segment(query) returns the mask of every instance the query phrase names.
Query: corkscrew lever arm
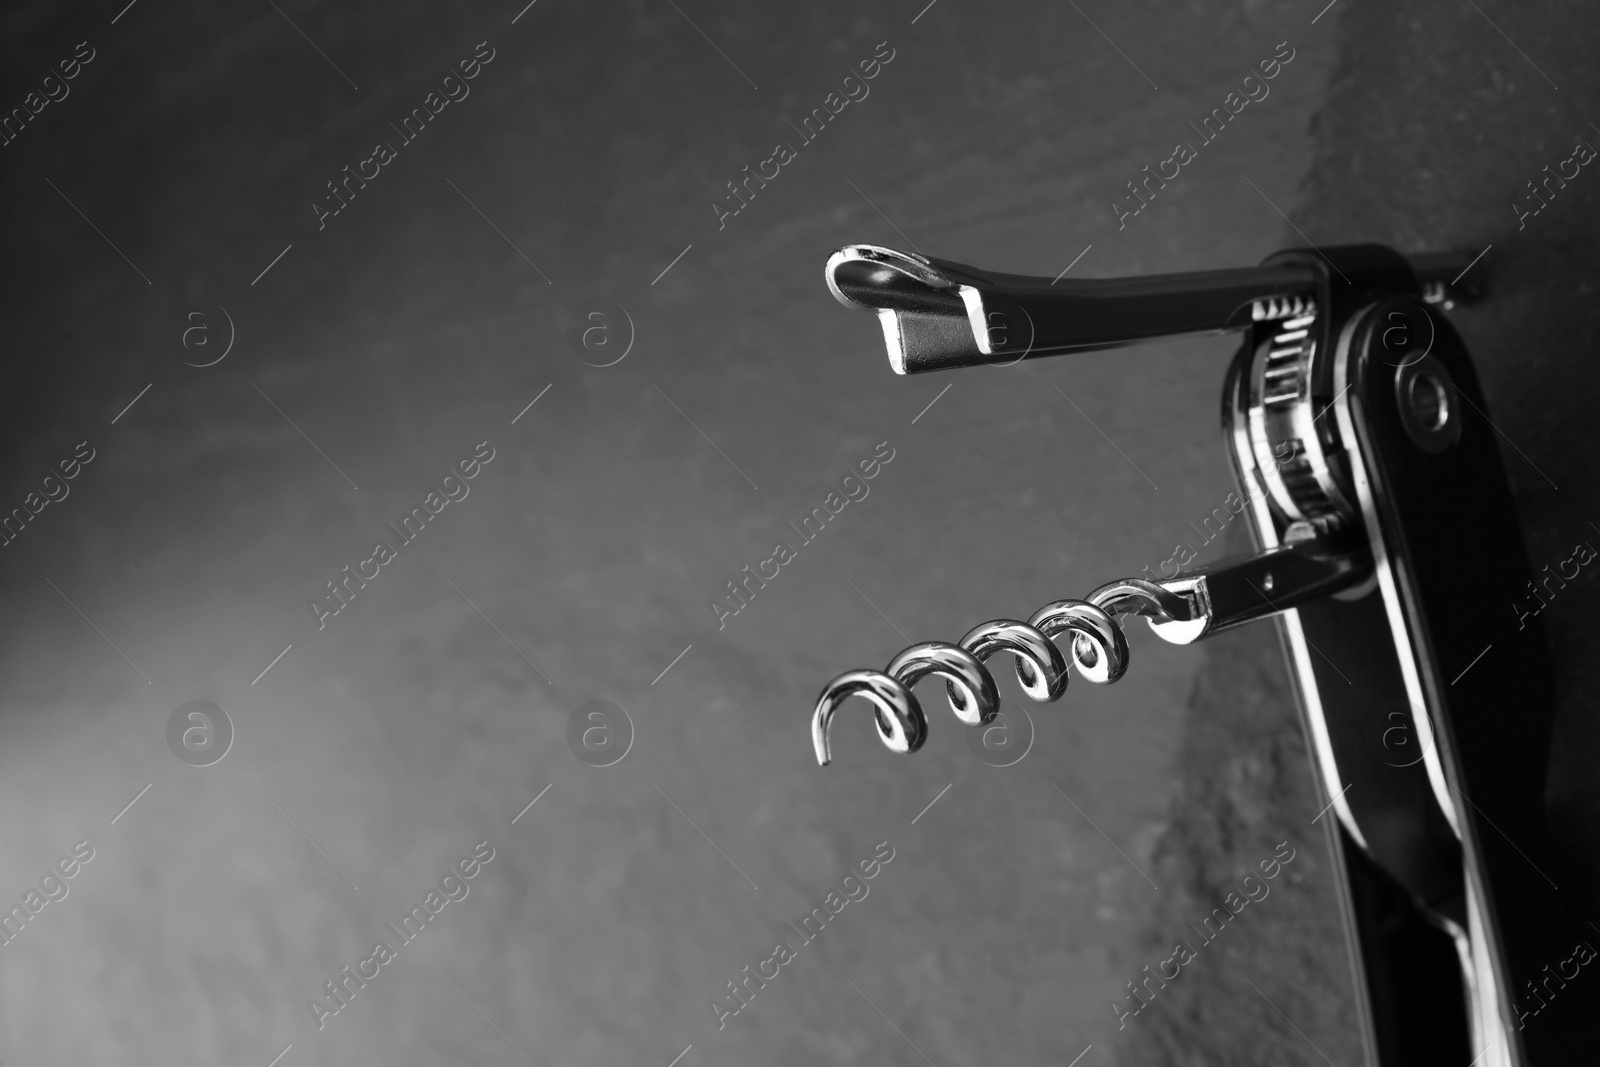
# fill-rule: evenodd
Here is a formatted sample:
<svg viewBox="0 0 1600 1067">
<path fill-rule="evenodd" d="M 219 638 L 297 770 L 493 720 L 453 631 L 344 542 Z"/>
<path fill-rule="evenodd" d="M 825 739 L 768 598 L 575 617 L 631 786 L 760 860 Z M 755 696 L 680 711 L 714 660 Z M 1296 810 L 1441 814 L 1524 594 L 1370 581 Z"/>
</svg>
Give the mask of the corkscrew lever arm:
<svg viewBox="0 0 1600 1067">
<path fill-rule="evenodd" d="M 875 310 L 880 317 L 892 369 L 902 374 L 978 365 L 1007 365 L 1025 358 L 1120 346 L 1155 337 L 1236 330 L 1261 320 L 1287 317 L 1309 307 L 1318 284 L 1318 272 L 1307 264 L 1283 261 L 1255 267 L 1113 279 L 1052 279 L 989 272 L 957 263 L 870 245 L 851 245 L 835 251 L 826 264 L 826 281 L 835 298 L 847 306 Z M 1469 299 L 1476 289 L 1450 287 L 1470 261 L 1450 253 L 1414 257 L 1411 266 L 1429 299 Z"/>
<path fill-rule="evenodd" d="M 1163 623 L 1151 620 L 1151 628 L 1168 642 L 1186 644 L 1234 627 L 1282 613 L 1314 599 L 1339 593 L 1362 585 L 1372 574 L 1372 560 L 1364 545 L 1354 544 L 1342 551 L 1335 551 L 1323 539 L 1309 537 L 1252 555 L 1235 557 L 1156 583 L 1168 591 L 1194 603 L 1194 621 L 1186 623 Z"/>
<path fill-rule="evenodd" d="M 928 642 L 905 649 L 882 671 L 852 670 L 833 678 L 818 697 L 812 719 L 812 738 L 819 765 L 831 763 L 829 732 L 834 715 L 855 695 L 871 702 L 880 739 L 892 752 L 911 753 L 921 747 L 927 735 L 926 717 L 912 687 L 927 674 L 944 675 L 953 712 L 968 726 L 991 722 L 1000 704 L 996 686 L 983 661 L 1001 651 L 1014 653 L 1020 687 L 1035 701 L 1055 701 L 1066 691 L 1068 660 L 1052 642 L 1060 634 L 1073 633 L 1069 660 L 1087 680 L 1100 685 L 1116 681 L 1126 669 L 1128 651 L 1119 616 L 1142 615 L 1156 634 L 1171 643 L 1188 644 L 1221 631 L 1288 610 L 1315 598 L 1340 592 L 1362 584 L 1372 573 L 1371 557 L 1360 544 L 1338 550 L 1322 539 L 1307 537 L 1246 557 L 1237 557 L 1156 583 L 1130 578 L 1105 584 L 1083 600 L 1057 600 L 1039 609 L 1026 623 L 1009 619 L 992 620 L 973 628 L 958 644 Z"/>
</svg>

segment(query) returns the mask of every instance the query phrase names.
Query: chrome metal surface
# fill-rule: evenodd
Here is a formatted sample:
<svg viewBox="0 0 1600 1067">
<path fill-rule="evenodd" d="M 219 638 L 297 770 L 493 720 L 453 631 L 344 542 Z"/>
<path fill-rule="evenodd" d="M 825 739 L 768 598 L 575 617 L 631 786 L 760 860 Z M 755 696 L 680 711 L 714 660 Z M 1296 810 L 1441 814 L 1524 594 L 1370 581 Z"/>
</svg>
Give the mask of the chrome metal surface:
<svg viewBox="0 0 1600 1067">
<path fill-rule="evenodd" d="M 1073 664 L 1086 679 L 1095 684 L 1108 684 L 1119 679 L 1125 672 L 1128 660 L 1128 646 L 1122 629 L 1107 610 L 1090 601 L 1063 599 L 1044 605 L 1030 617 L 1029 624 L 1050 639 L 1069 631 L 1074 633 L 1072 652 Z M 1020 679 L 1026 665 L 1020 658 L 1017 664 Z"/>
<path fill-rule="evenodd" d="M 1003 651 L 1014 655 L 1018 682 L 1032 700 L 1051 703 L 1064 695 L 1070 678 L 1067 661 L 1053 641 L 1062 634 L 1072 634 L 1071 663 L 1089 682 L 1102 685 L 1118 681 L 1126 670 L 1129 654 L 1121 616 L 1143 616 L 1153 632 L 1170 643 L 1187 644 L 1219 631 L 1283 611 L 1300 602 L 1363 582 L 1370 568 L 1362 552 L 1331 552 L 1319 541 L 1303 541 L 1254 556 L 1223 561 L 1185 576 L 1158 582 L 1124 578 L 1099 587 L 1084 600 L 1056 600 L 1038 609 L 1026 623 L 1011 619 L 991 620 L 971 629 L 957 645 L 934 643 L 914 645 L 898 655 L 883 672 L 856 670 L 838 676 L 825 687 L 815 704 L 811 732 L 819 765 L 830 763 L 829 728 L 833 717 L 850 696 L 863 695 L 875 705 L 880 737 L 891 752 L 908 753 L 919 748 L 926 735 L 926 718 L 911 688 L 927 673 L 944 674 L 952 710 L 968 726 L 991 722 L 998 704 L 997 688 L 983 661 Z M 1262 585 L 1274 591 L 1270 597 L 1260 592 Z"/>
<path fill-rule="evenodd" d="M 971 726 L 990 723 L 998 712 L 999 700 L 992 678 L 973 654 L 961 647 L 941 642 L 931 642 L 908 647 L 893 659 L 885 671 L 857 670 L 839 676 L 824 690 L 815 707 L 812 724 L 813 743 L 820 764 L 830 763 L 828 732 L 834 714 L 851 696 L 864 696 L 874 705 L 877 730 L 885 746 L 897 753 L 915 752 L 922 745 L 927 733 L 926 717 L 910 688 L 929 673 L 944 675 L 949 681 L 952 707 L 959 718 Z"/>
<path fill-rule="evenodd" d="M 1395 400 L 1406 434 L 1417 447 L 1430 454 L 1439 455 L 1449 450 L 1460 439 L 1462 422 L 1460 395 L 1449 372 L 1441 362 L 1430 356 L 1401 368 L 1395 379 Z"/>
</svg>

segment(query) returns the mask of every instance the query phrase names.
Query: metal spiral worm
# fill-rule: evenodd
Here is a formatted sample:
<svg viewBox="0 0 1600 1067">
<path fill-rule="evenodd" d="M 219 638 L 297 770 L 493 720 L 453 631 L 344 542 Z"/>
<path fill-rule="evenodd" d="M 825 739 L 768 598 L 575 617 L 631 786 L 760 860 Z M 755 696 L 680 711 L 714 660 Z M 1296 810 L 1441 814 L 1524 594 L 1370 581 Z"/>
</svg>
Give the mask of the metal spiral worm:
<svg viewBox="0 0 1600 1067">
<path fill-rule="evenodd" d="M 1130 614 L 1145 616 L 1153 627 L 1197 622 L 1197 609 L 1189 599 L 1154 582 L 1126 578 L 1100 587 L 1083 600 L 1063 599 L 1042 606 L 1026 621 L 995 619 L 973 628 L 958 643 L 928 642 L 910 646 L 894 657 L 883 671 L 853 669 L 828 682 L 817 700 L 811 725 L 816 757 L 823 767 L 832 761 L 828 734 L 834 714 L 853 696 L 863 696 L 873 705 L 879 737 L 893 753 L 913 753 L 926 740 L 927 720 L 912 688 L 930 673 L 944 676 L 950 705 L 958 719 L 969 726 L 989 724 L 999 711 L 998 690 L 984 662 L 1001 651 L 1014 654 L 1017 678 L 1024 692 L 1036 702 L 1057 701 L 1067 689 L 1069 664 L 1053 638 L 1071 632 L 1070 664 L 1089 682 L 1101 685 L 1116 682 L 1125 672 L 1130 652 L 1118 616 Z"/>
</svg>

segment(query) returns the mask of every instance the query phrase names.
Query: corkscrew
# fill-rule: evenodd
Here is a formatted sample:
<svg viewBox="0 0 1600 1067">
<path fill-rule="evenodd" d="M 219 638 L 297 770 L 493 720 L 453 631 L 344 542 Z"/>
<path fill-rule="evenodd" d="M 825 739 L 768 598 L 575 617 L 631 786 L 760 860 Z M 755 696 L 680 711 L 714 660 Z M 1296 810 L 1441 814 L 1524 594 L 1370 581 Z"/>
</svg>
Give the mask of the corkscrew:
<svg viewBox="0 0 1600 1067">
<path fill-rule="evenodd" d="M 1137 278 L 1055 280 L 997 273 L 879 246 L 851 245 L 831 255 L 825 280 L 839 302 L 878 315 L 892 370 L 905 374 L 1017 362 L 1183 334 L 1242 332 L 1245 340 L 1223 383 L 1223 435 L 1258 552 L 1157 581 L 1115 580 L 1078 599 L 1052 600 L 1027 618 L 985 621 L 957 641 L 909 646 L 881 670 L 849 670 L 826 685 L 812 710 L 812 741 L 819 764 L 831 762 L 830 723 L 854 696 L 871 705 L 879 738 L 893 753 L 915 753 L 927 739 L 928 720 L 912 688 L 930 676 L 942 677 L 952 713 L 968 727 L 992 722 L 1000 700 L 987 660 L 1010 652 L 1020 688 L 1033 701 L 1059 700 L 1074 671 L 1092 684 L 1113 684 L 1129 666 L 1125 620 L 1140 615 L 1162 640 L 1185 645 L 1246 623 L 1272 618 L 1291 667 L 1314 774 L 1327 805 L 1331 854 L 1355 956 L 1367 1063 L 1455 1062 L 1514 1067 L 1570 1062 L 1585 1039 L 1585 1003 L 1575 997 L 1534 1010 L 1537 979 L 1587 929 L 1550 877 L 1565 865 L 1547 829 L 1543 799 L 1553 700 L 1547 651 L 1537 617 L 1505 635 L 1485 606 L 1516 601 L 1532 578 L 1493 426 L 1465 344 L 1441 312 L 1484 297 L 1483 270 L 1469 254 L 1401 255 L 1376 245 L 1279 252 L 1257 267 Z M 1400 714 L 1421 758 L 1394 761 L 1373 738 Z M 1489 661 L 1485 645 L 1512 647 Z"/>
<path fill-rule="evenodd" d="M 921 747 L 927 735 L 926 717 L 911 687 L 929 674 L 944 676 L 951 710 L 967 726 L 990 724 L 999 710 L 999 692 L 984 662 L 1001 651 L 1014 654 L 1016 676 L 1025 695 L 1038 702 L 1056 701 L 1066 692 L 1071 668 L 1093 685 L 1116 683 L 1126 671 L 1130 654 L 1121 618 L 1142 615 L 1153 632 L 1170 643 L 1185 644 L 1362 582 L 1371 572 L 1371 561 L 1356 544 L 1341 552 L 1329 551 L 1326 543 L 1307 541 L 1224 562 L 1176 578 L 1154 582 L 1129 577 L 1103 585 L 1081 600 L 1064 598 L 1042 606 L 1025 621 L 997 618 L 974 627 L 958 643 L 926 642 L 903 649 L 882 671 L 858 670 L 839 675 L 822 691 L 813 714 L 813 742 L 820 765 L 831 763 L 829 731 L 834 714 L 853 696 L 863 696 L 874 706 L 879 737 L 892 752 L 909 753 Z M 1065 657 L 1053 639 L 1070 634 L 1071 642 Z"/>
</svg>

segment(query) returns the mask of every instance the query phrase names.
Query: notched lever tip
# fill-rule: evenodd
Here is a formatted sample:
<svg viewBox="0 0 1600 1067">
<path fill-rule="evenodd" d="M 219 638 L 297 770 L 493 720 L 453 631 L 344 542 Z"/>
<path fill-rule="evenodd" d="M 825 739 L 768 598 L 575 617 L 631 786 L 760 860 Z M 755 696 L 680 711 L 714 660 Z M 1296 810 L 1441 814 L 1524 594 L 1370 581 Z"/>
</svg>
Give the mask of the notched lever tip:
<svg viewBox="0 0 1600 1067">
<path fill-rule="evenodd" d="M 956 284 L 919 255 L 878 246 L 860 244 L 841 247 L 828 258 L 824 277 L 831 293 L 842 305 L 879 311 L 945 311 L 961 309 Z"/>
<path fill-rule="evenodd" d="M 873 245 L 849 245 L 835 251 L 826 263 L 825 278 L 830 291 L 842 305 L 875 311 L 882 327 L 890 366 L 898 374 L 972 364 L 982 359 L 983 354 L 971 331 L 961 285 L 923 256 Z"/>
</svg>

